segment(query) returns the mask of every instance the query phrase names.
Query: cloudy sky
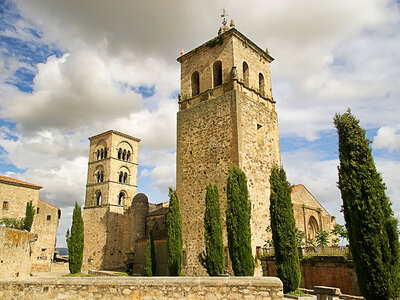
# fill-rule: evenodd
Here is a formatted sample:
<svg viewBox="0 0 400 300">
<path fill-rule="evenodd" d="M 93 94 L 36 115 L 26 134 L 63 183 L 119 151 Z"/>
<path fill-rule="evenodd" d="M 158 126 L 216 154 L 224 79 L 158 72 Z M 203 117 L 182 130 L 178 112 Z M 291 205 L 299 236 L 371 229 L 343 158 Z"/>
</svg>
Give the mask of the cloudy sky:
<svg viewBox="0 0 400 300">
<path fill-rule="evenodd" d="M 180 66 L 176 60 L 182 47 L 188 51 L 216 36 L 220 23 L 221 8 L 225 6 L 237 29 L 262 48 L 268 47 L 275 60 L 271 65 L 273 92 L 279 119 L 282 160 L 290 181 L 294 184 L 303 183 L 316 198 L 343 224 L 340 194 L 337 188 L 337 136 L 331 120 L 336 112 L 344 112 L 349 107 L 360 120 L 371 141 L 376 164 L 386 183 L 396 216 L 400 215 L 400 2 L 391 0 L 349 0 L 337 1 L 303 0 L 192 1 L 182 0 L 110 0 L 38 0 L 24 1 L 0 0 L 0 174 L 25 180 L 43 186 L 40 198 L 62 208 L 57 245 L 65 246 L 65 231 L 70 225 L 74 200 L 83 205 L 84 201 L 89 143 L 87 138 L 112 128 L 140 138 L 138 191 L 147 193 L 152 202 L 166 201 L 168 186 L 175 186 L 175 165 L 177 97 L 180 87 Z"/>
</svg>

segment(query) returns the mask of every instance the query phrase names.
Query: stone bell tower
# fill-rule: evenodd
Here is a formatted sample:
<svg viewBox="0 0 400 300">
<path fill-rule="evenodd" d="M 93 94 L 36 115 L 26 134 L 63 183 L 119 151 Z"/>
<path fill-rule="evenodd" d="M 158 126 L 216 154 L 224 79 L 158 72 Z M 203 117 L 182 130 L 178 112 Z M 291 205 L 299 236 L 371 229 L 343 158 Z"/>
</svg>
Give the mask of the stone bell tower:
<svg viewBox="0 0 400 300">
<path fill-rule="evenodd" d="M 280 165 L 280 155 L 278 125 L 278 120 L 271 88 L 270 71 L 270 64 L 273 60 L 268 51 L 264 51 L 237 30 L 232 20 L 229 28 L 224 22 L 216 37 L 187 53 L 182 52 L 178 60 L 181 65 L 181 93 L 179 97 L 179 111 L 177 115 L 177 190 L 180 201 L 183 224 L 183 274 L 188 275 L 206 275 L 205 271 L 199 262 L 198 255 L 205 249 L 203 218 L 204 220 L 206 185 L 210 183 L 216 183 L 219 189 L 222 217 L 227 270 L 232 270 L 227 250 L 226 215 L 226 182 L 230 166 L 236 165 L 246 172 L 252 211 L 251 223 L 253 256 L 259 247 L 263 246 L 268 238 L 266 229 L 269 224 L 269 202 L 270 188 L 269 181 L 270 171 L 273 165 Z"/>
<path fill-rule="evenodd" d="M 89 138 L 90 144 L 85 204 L 83 213 L 84 225 L 84 248 L 83 269 L 116 269 L 123 266 L 127 259 L 128 251 L 134 246 L 126 244 L 128 240 L 126 237 L 132 235 L 130 226 L 128 211 L 136 194 L 137 188 L 138 153 L 140 139 L 115 131 L 111 130 Z"/>
</svg>

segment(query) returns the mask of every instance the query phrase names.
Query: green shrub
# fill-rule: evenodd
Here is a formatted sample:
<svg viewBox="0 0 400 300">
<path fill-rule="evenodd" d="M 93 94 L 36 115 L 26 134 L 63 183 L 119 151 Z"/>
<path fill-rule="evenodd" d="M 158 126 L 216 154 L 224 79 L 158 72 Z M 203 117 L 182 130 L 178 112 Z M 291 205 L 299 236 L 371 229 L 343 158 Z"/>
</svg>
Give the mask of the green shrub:
<svg viewBox="0 0 400 300">
<path fill-rule="evenodd" d="M 6 218 L 6 217 L 0 219 L 0 224 L 2 224 L 7 228 L 22 230 L 24 229 L 24 218 L 20 219 L 12 218 Z"/>
<path fill-rule="evenodd" d="M 24 222 L 23 228 L 29 232 L 31 231 L 31 229 L 35 213 L 35 209 L 32 204 L 32 201 L 29 201 L 28 203 L 27 201 L 26 208 Z"/>
<path fill-rule="evenodd" d="M 348 110 L 345 114 L 335 114 L 334 121 L 338 134 L 339 156 L 340 164 L 338 169 L 339 173 L 338 186 L 340 190 L 343 203 L 343 210 L 350 247 L 354 262 L 361 294 L 368 300 L 377 299 L 395 299 L 399 297 L 400 279 L 400 264 L 399 257 L 400 249 L 397 228 L 397 221 L 394 216 L 391 208 L 389 199 L 385 193 L 386 187 L 380 174 L 377 172 L 370 148 L 371 141 L 367 139 L 365 130 L 360 127 L 359 122 Z"/>
<path fill-rule="evenodd" d="M 206 254 L 205 263 L 207 271 L 210 276 L 216 276 L 224 272 L 224 266 L 225 262 L 224 253 L 223 238 L 222 231 L 220 203 L 218 189 L 217 185 L 212 185 L 207 185 L 206 198 L 206 209 L 204 219 Z"/>
<path fill-rule="evenodd" d="M 278 276 L 283 281 L 283 289 L 285 293 L 294 291 L 299 287 L 301 275 L 300 268 L 300 263 L 298 253 L 296 237 L 296 229 L 291 198 L 291 187 L 289 183 L 286 179 L 286 175 L 283 168 L 273 167 L 271 171 L 270 182 L 271 189 L 270 202 L 270 213 L 272 233 L 273 242 L 275 251 L 276 265 Z"/>
<path fill-rule="evenodd" d="M 151 230 L 148 238 L 146 246 L 145 255 L 145 274 L 148 276 L 155 276 L 156 269 L 155 252 L 153 233 Z"/>
<path fill-rule="evenodd" d="M 181 217 L 179 200 L 176 191 L 169 187 L 169 198 L 170 196 L 169 208 L 166 221 L 167 225 L 168 238 L 167 242 L 168 256 L 168 268 L 170 276 L 181 276 L 182 260 L 183 251 L 182 248 L 182 219 Z"/>
<path fill-rule="evenodd" d="M 71 274 L 76 274 L 81 272 L 82 262 L 83 258 L 84 238 L 84 227 L 83 220 L 81 212 L 81 208 L 76 201 L 75 206 L 73 212 L 73 217 L 71 229 L 71 233 L 67 228 L 66 238 L 69 256 L 69 269 Z"/>
<path fill-rule="evenodd" d="M 227 198 L 226 221 L 228 240 L 228 247 L 233 270 L 236 276 L 254 276 L 254 260 L 252 255 L 251 242 L 251 229 L 250 225 L 251 211 L 251 205 L 248 196 L 247 180 L 244 172 L 236 167 L 231 167 L 227 181 Z"/>
</svg>

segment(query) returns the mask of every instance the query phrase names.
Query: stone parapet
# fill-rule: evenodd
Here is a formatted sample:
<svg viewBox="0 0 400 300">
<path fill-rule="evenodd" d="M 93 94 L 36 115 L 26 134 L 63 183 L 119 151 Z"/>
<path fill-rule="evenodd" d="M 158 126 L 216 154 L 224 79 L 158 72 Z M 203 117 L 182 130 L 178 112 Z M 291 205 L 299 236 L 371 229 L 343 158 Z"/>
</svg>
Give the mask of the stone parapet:
<svg viewBox="0 0 400 300">
<path fill-rule="evenodd" d="M 282 283 L 277 277 L 266 277 L 262 278 L 248 277 L 217 277 L 213 278 L 201 277 L 138 277 L 73 278 L 41 279 L 29 278 L 24 280 L 20 279 L 0 279 L 0 299 L 7 299 L 120 299 L 233 299 L 253 299 L 274 300 L 283 299 Z"/>
</svg>

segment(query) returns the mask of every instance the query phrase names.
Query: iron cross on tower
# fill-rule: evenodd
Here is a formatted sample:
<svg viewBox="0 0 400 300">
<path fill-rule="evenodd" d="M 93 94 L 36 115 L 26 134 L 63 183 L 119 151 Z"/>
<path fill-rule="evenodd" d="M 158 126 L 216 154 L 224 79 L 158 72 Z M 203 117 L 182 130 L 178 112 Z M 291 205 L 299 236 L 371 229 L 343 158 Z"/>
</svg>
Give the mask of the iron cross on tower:
<svg viewBox="0 0 400 300">
<path fill-rule="evenodd" d="M 222 10 L 221 18 L 223 18 L 222 23 L 223 26 L 226 26 L 227 22 L 225 18 L 225 17 L 229 16 L 228 15 L 226 11 L 225 6 Z"/>
</svg>

